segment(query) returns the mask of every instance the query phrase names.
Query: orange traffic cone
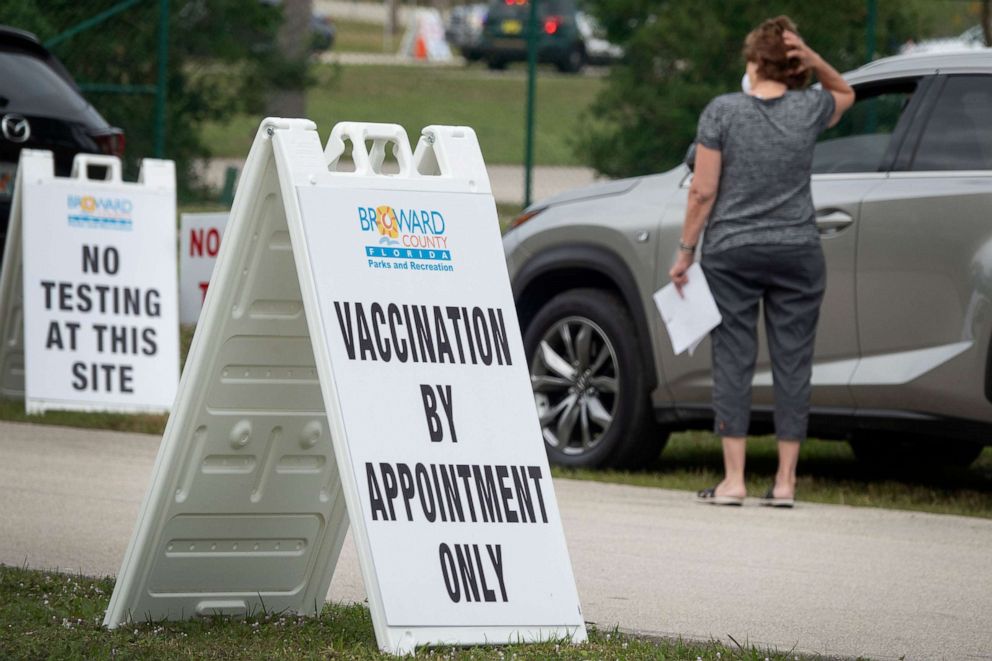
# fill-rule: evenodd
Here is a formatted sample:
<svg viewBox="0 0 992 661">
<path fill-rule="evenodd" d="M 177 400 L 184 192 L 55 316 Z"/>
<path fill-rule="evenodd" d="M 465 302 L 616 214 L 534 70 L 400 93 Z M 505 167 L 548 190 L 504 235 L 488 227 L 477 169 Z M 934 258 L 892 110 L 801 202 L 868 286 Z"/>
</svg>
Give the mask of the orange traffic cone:
<svg viewBox="0 0 992 661">
<path fill-rule="evenodd" d="M 427 49 L 425 40 L 419 31 L 415 39 L 414 52 L 413 54 L 416 60 L 427 60 Z"/>
</svg>

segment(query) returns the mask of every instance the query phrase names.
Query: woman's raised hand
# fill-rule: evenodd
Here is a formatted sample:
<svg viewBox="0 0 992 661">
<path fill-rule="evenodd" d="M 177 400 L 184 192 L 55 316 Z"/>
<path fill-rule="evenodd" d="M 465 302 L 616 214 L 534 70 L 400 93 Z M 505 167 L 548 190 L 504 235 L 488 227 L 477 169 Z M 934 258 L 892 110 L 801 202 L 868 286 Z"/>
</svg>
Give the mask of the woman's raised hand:
<svg viewBox="0 0 992 661">
<path fill-rule="evenodd" d="M 793 73 L 802 73 L 809 69 L 815 68 L 819 55 L 808 46 L 799 35 L 785 29 L 782 36 L 784 43 L 787 49 L 786 57 L 799 59 L 799 63 Z"/>
</svg>

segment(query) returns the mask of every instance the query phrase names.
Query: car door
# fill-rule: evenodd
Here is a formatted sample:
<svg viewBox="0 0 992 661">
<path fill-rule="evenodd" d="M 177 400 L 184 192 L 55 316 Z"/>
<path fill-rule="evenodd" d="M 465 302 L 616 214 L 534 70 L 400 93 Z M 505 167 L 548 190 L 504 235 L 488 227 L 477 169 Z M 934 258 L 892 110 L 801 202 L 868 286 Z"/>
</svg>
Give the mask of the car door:
<svg viewBox="0 0 992 661">
<path fill-rule="evenodd" d="M 894 411 L 935 413 L 973 419 L 992 420 L 986 380 L 992 304 L 992 74 L 961 74 L 936 77 L 906 146 L 899 153 L 895 173 L 865 196 L 858 236 L 857 274 L 858 288 L 858 330 L 863 357 L 852 379 L 852 389 L 860 415 L 869 417 Z"/>
<path fill-rule="evenodd" d="M 855 403 L 849 384 L 858 364 L 859 348 L 856 312 L 856 263 L 857 233 L 862 201 L 867 193 L 882 183 L 915 108 L 913 102 L 918 80 L 909 79 L 889 82 L 872 82 L 857 86 L 858 100 L 838 124 L 820 137 L 814 156 L 812 187 L 815 209 L 828 271 L 828 281 L 815 348 L 811 402 L 813 407 L 830 413 L 853 414 Z M 673 356 L 670 347 L 661 352 L 663 370 L 673 403 L 683 410 L 708 408 L 711 384 L 709 343 L 707 339 L 694 356 Z M 665 283 L 684 215 L 688 185 L 687 181 L 663 215 L 658 272 L 659 286 Z M 753 402 L 756 410 L 769 409 L 773 403 L 771 368 L 762 320 L 759 320 L 759 351 L 753 383 Z"/>
</svg>

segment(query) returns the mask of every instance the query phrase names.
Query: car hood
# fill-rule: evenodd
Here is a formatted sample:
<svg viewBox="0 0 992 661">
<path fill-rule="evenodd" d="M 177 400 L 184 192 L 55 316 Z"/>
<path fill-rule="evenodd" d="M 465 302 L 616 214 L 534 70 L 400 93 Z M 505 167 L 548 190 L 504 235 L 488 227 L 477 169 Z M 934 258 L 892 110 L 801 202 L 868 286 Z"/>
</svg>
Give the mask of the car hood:
<svg viewBox="0 0 992 661">
<path fill-rule="evenodd" d="M 593 198 L 603 197 L 623 194 L 631 190 L 640 183 L 643 177 L 634 177 L 625 179 L 608 181 L 566 191 L 541 200 L 531 207 L 543 207 Z"/>
</svg>

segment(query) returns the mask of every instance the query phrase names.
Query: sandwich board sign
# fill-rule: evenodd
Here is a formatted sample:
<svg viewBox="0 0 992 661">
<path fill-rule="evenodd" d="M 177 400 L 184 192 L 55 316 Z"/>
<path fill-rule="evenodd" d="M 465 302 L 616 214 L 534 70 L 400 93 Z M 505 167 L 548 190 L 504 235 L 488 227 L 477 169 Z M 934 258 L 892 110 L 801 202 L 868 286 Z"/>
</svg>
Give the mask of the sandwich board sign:
<svg viewBox="0 0 992 661">
<path fill-rule="evenodd" d="M 414 153 L 398 125 L 339 123 L 323 151 L 314 124 L 306 119 L 265 119 L 250 151 L 150 485 L 107 612 L 107 627 L 135 620 L 273 611 L 314 612 L 322 607 L 350 520 L 379 647 L 393 653 L 411 652 L 417 645 L 497 643 L 558 639 L 585 640 L 586 634 L 532 394 L 486 169 L 473 130 L 463 127 L 427 126 Z M 382 174 L 390 147 L 400 173 Z M 346 145 L 350 143 L 354 171 L 341 171 Z"/>
<path fill-rule="evenodd" d="M 212 213 L 184 213 L 180 215 L 179 290 L 180 320 L 181 324 L 197 324 L 212 272 L 214 268 L 228 216 L 226 212 Z"/>
<path fill-rule="evenodd" d="M 172 161 L 144 159 L 138 183 L 122 181 L 120 160 L 111 156 L 83 154 L 75 156 L 71 177 L 56 177 L 51 151 L 22 150 L 0 283 L 3 342 L 0 352 L 2 395 L 11 398 L 24 398 L 29 414 L 52 409 L 128 412 L 167 412 L 174 399 L 179 377 L 179 357 L 175 230 L 175 173 Z M 107 173 L 105 179 L 91 179 L 88 174 L 95 165 Z"/>
</svg>

